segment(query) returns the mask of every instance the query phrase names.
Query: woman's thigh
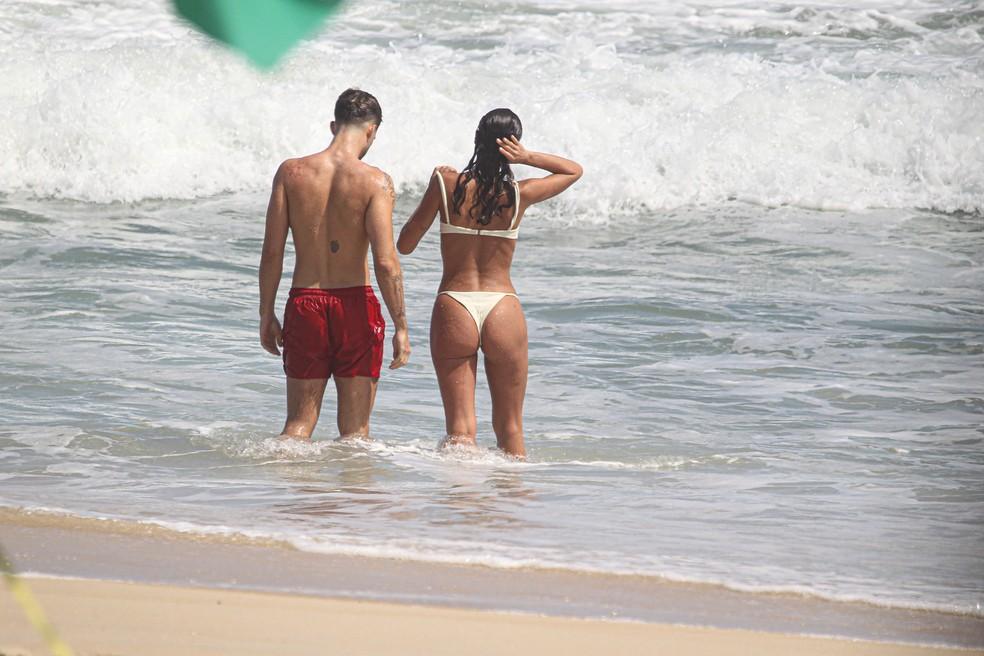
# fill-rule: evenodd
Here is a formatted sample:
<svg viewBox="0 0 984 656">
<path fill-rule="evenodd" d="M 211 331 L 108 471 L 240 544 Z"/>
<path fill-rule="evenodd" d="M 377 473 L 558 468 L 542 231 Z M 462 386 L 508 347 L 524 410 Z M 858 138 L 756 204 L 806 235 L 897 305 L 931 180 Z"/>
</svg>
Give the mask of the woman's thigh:
<svg viewBox="0 0 984 656">
<path fill-rule="evenodd" d="M 493 424 L 501 440 L 503 432 L 522 435 L 522 418 L 528 371 L 528 338 L 526 322 L 518 298 L 506 297 L 499 302 L 487 318 L 483 327 L 482 342 L 486 371 L 493 403 Z"/>
<path fill-rule="evenodd" d="M 478 330 L 470 314 L 456 301 L 445 295 L 438 295 L 433 309 L 430 334 L 431 353 L 445 409 L 447 435 L 474 438 L 476 430 L 475 406 L 474 402 L 478 343 Z"/>
</svg>

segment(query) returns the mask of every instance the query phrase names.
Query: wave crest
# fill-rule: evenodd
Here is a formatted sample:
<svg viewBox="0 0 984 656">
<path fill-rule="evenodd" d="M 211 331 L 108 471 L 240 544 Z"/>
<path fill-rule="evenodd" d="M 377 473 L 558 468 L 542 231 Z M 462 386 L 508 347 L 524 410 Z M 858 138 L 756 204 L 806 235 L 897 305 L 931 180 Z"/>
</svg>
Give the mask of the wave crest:
<svg viewBox="0 0 984 656">
<path fill-rule="evenodd" d="M 820 209 L 931 208 L 948 212 L 984 212 L 984 78 L 977 71 L 942 65 L 915 73 L 845 75 L 842 63 L 769 61 L 753 54 L 677 51 L 640 55 L 580 34 L 534 53 L 506 40 L 489 50 L 467 54 L 440 43 L 339 45 L 323 40 L 307 44 L 274 75 L 256 74 L 233 55 L 196 39 L 119 39 L 102 48 L 37 50 L 5 45 L 0 70 L 7 81 L 0 108 L 0 186 L 5 192 L 104 203 L 158 198 L 183 199 L 265 189 L 280 160 L 325 147 L 335 94 L 355 83 L 380 97 L 386 119 L 369 160 L 389 171 L 404 190 L 422 186 L 435 163 L 461 164 L 469 152 L 475 122 L 490 106 L 508 104 L 524 118 L 530 147 L 566 153 L 585 164 L 586 178 L 564 197 L 564 211 L 601 216 L 622 209 L 661 209 L 742 201 L 768 206 L 791 205 Z"/>
</svg>

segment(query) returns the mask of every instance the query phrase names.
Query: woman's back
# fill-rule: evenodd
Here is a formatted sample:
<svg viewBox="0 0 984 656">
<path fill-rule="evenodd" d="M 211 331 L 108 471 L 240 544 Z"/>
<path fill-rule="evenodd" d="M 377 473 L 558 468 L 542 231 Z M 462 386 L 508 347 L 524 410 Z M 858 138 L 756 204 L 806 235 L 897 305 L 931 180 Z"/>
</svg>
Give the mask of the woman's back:
<svg viewBox="0 0 984 656">
<path fill-rule="evenodd" d="M 441 225 L 441 248 L 444 272 L 440 289 L 515 292 L 510 277 L 510 269 L 517 242 L 518 233 L 523 211 L 519 184 L 513 184 L 515 200 L 509 205 L 509 198 L 503 198 L 503 205 L 485 226 L 476 221 L 470 208 L 474 208 L 476 183 L 472 180 L 465 182 L 461 211 L 455 212 L 452 199 L 459 181 L 459 174 L 449 167 L 439 167 L 434 174 L 439 183 L 442 200 L 439 210 Z"/>
</svg>

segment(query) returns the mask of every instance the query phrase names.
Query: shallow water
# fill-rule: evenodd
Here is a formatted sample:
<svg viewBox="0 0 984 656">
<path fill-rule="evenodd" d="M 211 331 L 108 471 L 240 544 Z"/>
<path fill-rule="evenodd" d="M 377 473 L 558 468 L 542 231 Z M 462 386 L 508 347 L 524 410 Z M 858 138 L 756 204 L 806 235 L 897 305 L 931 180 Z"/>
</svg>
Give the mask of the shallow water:
<svg viewBox="0 0 984 656">
<path fill-rule="evenodd" d="M 0 7 L 0 72 L 17 84 L 0 91 L 0 234 L 0 504 L 157 522 L 187 529 L 283 537 L 302 549 L 430 560 L 620 572 L 980 614 L 984 591 L 984 394 L 984 169 L 982 19 L 971 3 L 746 6 L 738 3 L 514 3 L 515 31 L 481 4 L 357 2 L 339 22 L 267 78 L 195 39 L 162 12 L 137 10 L 138 3 L 53 1 Z M 323 146 L 330 99 L 353 81 L 380 95 L 385 126 L 370 157 L 403 185 L 396 218 L 407 217 L 432 164 L 462 160 L 475 120 L 489 104 L 510 103 L 525 117 L 529 144 L 568 152 L 586 162 L 587 175 L 567 197 L 527 214 L 514 276 L 529 321 L 531 368 L 526 420 L 530 462 L 436 452 L 444 425 L 425 338 L 439 271 L 436 234 L 405 262 L 415 359 L 405 370 L 384 374 L 374 420 L 375 444 L 362 448 L 332 443 L 331 402 L 315 445 L 286 444 L 270 439 L 283 422 L 281 366 L 256 344 L 256 278 L 267 178 L 281 158 Z M 480 442 L 492 446 L 486 386 L 479 384 Z M 395 22 L 383 38 L 377 29 L 383 13 Z"/>
</svg>

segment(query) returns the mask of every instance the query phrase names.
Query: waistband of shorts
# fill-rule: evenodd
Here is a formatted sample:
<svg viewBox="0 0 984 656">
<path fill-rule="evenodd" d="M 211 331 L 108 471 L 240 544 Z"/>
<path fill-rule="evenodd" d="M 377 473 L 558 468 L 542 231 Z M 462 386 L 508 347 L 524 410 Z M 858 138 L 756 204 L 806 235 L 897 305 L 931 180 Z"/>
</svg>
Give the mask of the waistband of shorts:
<svg viewBox="0 0 984 656">
<path fill-rule="evenodd" d="M 336 288 L 309 288 L 295 287 L 290 289 L 289 296 L 291 298 L 310 296 L 348 296 L 375 295 L 372 286 L 367 285 L 365 286 L 359 286 Z"/>
</svg>

